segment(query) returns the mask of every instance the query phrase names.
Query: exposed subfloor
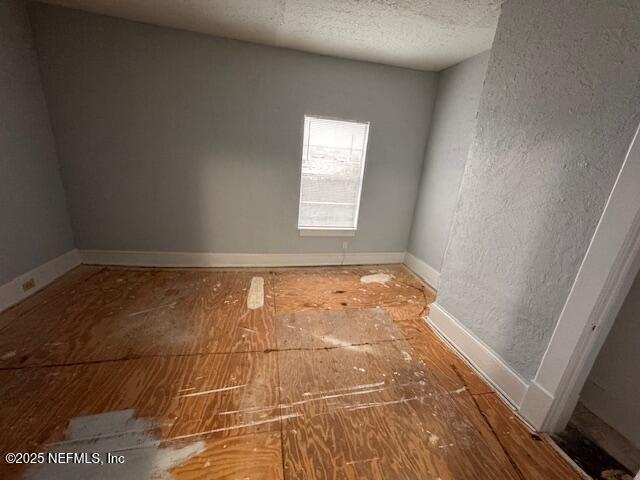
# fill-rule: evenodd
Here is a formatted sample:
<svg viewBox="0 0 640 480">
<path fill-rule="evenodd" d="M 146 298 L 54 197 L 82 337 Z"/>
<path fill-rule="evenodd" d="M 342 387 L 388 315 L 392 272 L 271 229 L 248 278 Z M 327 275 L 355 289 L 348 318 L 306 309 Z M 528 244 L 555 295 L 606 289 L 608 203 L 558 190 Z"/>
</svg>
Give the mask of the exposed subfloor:
<svg viewBox="0 0 640 480">
<path fill-rule="evenodd" d="M 153 269 L 82 266 L 0 316 L 0 452 L 42 452 L 47 463 L 36 465 L 0 465 L 0 478 L 271 479 L 581 479 L 545 439 L 529 432 L 485 382 L 435 335 L 423 319 L 435 294 L 402 266 L 233 270 L 199 269 Z M 102 464 L 49 463 L 65 453 L 99 453 Z M 264 278 L 264 296 L 249 290 L 253 277 Z M 107 452 L 118 456 L 124 463 L 107 463 Z"/>
<path fill-rule="evenodd" d="M 637 472 L 640 468 L 640 451 L 626 438 L 585 407 L 582 403 L 578 404 L 565 431 L 555 436 L 556 442 L 573 460 L 595 479 L 612 480 L 629 480 L 633 478 L 633 472 Z"/>
<path fill-rule="evenodd" d="M 573 424 L 569 424 L 563 432 L 554 435 L 553 437 L 560 448 L 594 480 L 633 480 L 633 474 L 603 449 L 577 429 Z"/>
</svg>

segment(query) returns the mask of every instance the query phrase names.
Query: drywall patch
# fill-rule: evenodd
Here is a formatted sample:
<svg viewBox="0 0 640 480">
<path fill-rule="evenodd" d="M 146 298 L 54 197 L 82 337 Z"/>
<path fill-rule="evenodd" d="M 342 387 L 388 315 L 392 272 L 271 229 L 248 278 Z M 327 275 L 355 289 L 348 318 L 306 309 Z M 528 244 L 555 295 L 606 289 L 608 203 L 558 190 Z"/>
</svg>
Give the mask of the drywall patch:
<svg viewBox="0 0 640 480">
<path fill-rule="evenodd" d="M 255 309 L 263 307 L 264 301 L 264 279 L 261 277 L 252 277 L 249 292 L 247 298 L 247 308 L 251 309 Z"/>
<path fill-rule="evenodd" d="M 26 471 L 24 478 L 32 480 L 52 480 L 73 478 L 112 479 L 142 479 L 167 480 L 171 478 L 170 470 L 205 450 L 206 446 L 203 441 L 194 442 L 178 447 L 168 445 L 158 437 L 159 423 L 147 418 L 136 418 L 132 409 L 74 418 L 70 422 L 66 434 L 67 440 L 49 445 L 44 455 L 65 453 L 78 454 L 85 454 L 88 462 L 96 458 L 91 455 L 99 453 L 101 463 L 46 463 L 35 465 Z M 107 463 L 107 453 L 124 456 L 124 463 Z"/>
<path fill-rule="evenodd" d="M 361 283 L 368 284 L 374 283 L 385 284 L 394 277 L 390 274 L 382 273 L 378 273 L 374 274 L 366 275 L 360 278 Z"/>
</svg>

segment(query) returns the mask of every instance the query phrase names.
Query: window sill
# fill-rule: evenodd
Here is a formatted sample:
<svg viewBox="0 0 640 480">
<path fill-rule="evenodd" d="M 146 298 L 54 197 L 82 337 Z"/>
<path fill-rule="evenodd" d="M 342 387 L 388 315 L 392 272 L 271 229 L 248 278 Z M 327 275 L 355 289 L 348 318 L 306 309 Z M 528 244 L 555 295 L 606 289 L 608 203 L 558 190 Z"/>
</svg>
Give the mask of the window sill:
<svg viewBox="0 0 640 480">
<path fill-rule="evenodd" d="M 354 237 L 356 230 L 354 229 L 332 229 L 298 228 L 300 237 Z"/>
</svg>

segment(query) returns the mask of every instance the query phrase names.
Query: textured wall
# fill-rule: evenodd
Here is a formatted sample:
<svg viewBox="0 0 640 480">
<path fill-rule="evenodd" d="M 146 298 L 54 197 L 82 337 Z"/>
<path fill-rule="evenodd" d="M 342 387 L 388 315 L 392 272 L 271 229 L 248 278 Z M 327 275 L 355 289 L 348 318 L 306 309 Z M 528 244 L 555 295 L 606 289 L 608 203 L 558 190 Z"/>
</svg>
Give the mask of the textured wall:
<svg viewBox="0 0 640 480">
<path fill-rule="evenodd" d="M 408 250 L 412 254 L 438 271 L 441 267 L 462 177 L 475 125 L 479 101 L 486 72 L 490 52 L 486 52 L 469 59 L 440 73 L 436 100 L 430 129 L 425 157 Z"/>
<path fill-rule="evenodd" d="M 0 285 L 73 248 L 73 240 L 66 208 L 65 198 L 59 173 L 54 142 L 50 126 L 25 4 L 21 1 L 3 0 L 0 4 L 0 125 L 0 226 Z"/>
<path fill-rule="evenodd" d="M 303 117 L 305 113 L 371 121 L 371 125 L 358 231 L 348 251 L 377 252 L 406 250 L 437 79 L 436 74 L 331 58 L 228 40 L 37 4 L 32 11 L 44 82 L 58 144 L 78 247 L 88 249 L 256 253 L 341 252 L 343 238 L 299 238 L 297 227 Z"/>
<path fill-rule="evenodd" d="M 581 401 L 593 412 L 640 448 L 640 383 L 640 367 L 638 345 L 640 337 L 640 275 L 638 275 L 598 356 L 581 395 Z"/>
<path fill-rule="evenodd" d="M 527 379 L 534 375 L 587 247 L 640 118 L 640 3 L 623 0 L 510 0 L 504 5 L 497 29 L 479 109 L 477 124 L 463 178 L 450 241 L 443 264 L 438 301 Z"/>
</svg>

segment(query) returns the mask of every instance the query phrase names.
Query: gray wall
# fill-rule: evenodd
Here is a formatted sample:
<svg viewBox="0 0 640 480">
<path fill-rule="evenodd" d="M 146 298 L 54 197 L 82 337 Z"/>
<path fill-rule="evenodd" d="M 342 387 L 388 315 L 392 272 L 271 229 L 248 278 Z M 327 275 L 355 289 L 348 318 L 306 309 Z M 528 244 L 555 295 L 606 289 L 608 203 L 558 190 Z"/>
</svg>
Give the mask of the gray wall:
<svg viewBox="0 0 640 480">
<path fill-rule="evenodd" d="M 0 285 L 73 248 L 73 239 L 66 208 L 64 193 L 58 169 L 55 147 L 42 88 L 27 12 L 23 1 L 3 0 L 0 5 L 0 226 Z"/>
<path fill-rule="evenodd" d="M 640 341 L 640 275 L 638 275 L 599 354 L 581 395 L 581 401 L 593 412 L 640 448 L 640 366 L 638 345 Z"/>
<path fill-rule="evenodd" d="M 510 0 L 504 4 L 493 45 L 475 129 L 441 274 L 438 302 L 462 322 L 526 379 L 533 377 L 569 291 L 640 118 L 640 3 L 623 0 Z"/>
<path fill-rule="evenodd" d="M 338 59 L 222 39 L 34 3 L 31 12 L 52 119 L 78 247 L 88 249 L 230 252 L 341 252 L 342 238 L 300 238 L 296 232 L 303 116 L 307 113 L 371 121 L 371 126 L 358 233 L 350 240 L 349 251 L 385 252 L 406 250 L 437 79 L 436 74 Z"/>
<path fill-rule="evenodd" d="M 437 93 L 420 184 L 419 195 L 416 205 L 408 250 L 412 254 L 439 272 L 441 268 L 459 189 L 475 125 L 478 106 L 490 52 L 485 52 L 440 72 Z"/>
</svg>

